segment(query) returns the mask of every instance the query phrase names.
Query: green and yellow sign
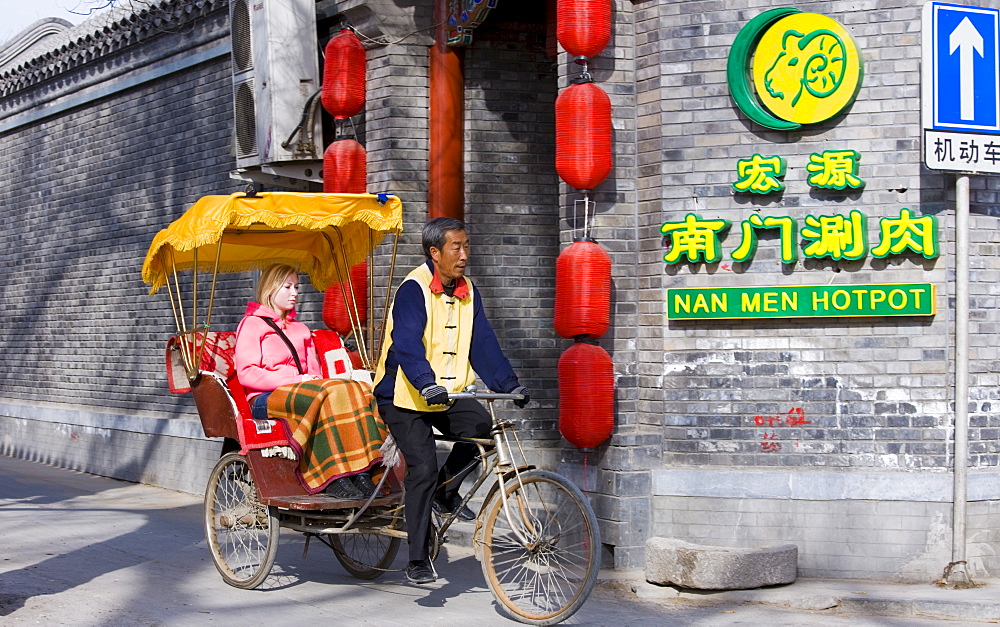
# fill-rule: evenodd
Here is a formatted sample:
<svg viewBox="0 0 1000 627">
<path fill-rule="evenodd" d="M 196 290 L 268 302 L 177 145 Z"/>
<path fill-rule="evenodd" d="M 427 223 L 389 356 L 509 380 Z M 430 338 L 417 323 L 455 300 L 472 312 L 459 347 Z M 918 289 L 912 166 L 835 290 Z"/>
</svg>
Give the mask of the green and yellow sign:
<svg viewBox="0 0 1000 627">
<path fill-rule="evenodd" d="M 765 127 L 778 130 L 795 130 L 806 124 L 815 124 L 836 116 L 853 102 L 862 83 L 863 63 L 857 47 L 850 35 L 838 22 L 826 16 L 786 7 L 767 11 L 750 20 L 739 32 L 730 51 L 727 69 L 727 79 L 734 102 L 751 120 Z"/>
<path fill-rule="evenodd" d="M 845 317 L 930 316 L 936 313 L 934 285 L 927 283 L 896 284 L 712 288 L 672 288 L 667 290 L 667 318 L 673 320 Z"/>
</svg>

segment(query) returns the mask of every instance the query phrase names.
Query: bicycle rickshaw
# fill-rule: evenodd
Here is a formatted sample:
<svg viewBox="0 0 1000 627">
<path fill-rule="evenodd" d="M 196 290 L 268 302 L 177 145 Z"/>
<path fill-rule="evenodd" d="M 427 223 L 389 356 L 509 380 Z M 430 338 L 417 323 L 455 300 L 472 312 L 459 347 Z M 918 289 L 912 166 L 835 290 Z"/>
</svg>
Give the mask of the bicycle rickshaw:
<svg viewBox="0 0 1000 627">
<path fill-rule="evenodd" d="M 154 238 L 141 271 L 153 294 L 166 285 L 178 331 L 168 342 L 168 374 L 173 392 L 192 391 L 205 434 L 238 444 L 238 449 L 224 454 L 211 472 L 205 495 L 204 527 L 213 561 L 225 582 L 238 588 L 255 589 L 269 576 L 276 554 L 280 527 L 298 531 L 331 547 L 337 560 L 352 576 L 371 580 L 388 571 L 405 536 L 402 493 L 403 459 L 396 463 L 384 448 L 386 467 L 375 494 L 368 499 L 342 500 L 322 493 L 309 495 L 294 475 L 297 462 L 280 420 L 254 421 L 232 364 L 233 332 L 212 330 L 211 319 L 219 273 L 254 270 L 276 262 L 297 266 L 320 292 L 339 283 L 350 313 L 363 374 L 377 359 L 386 317 L 402 220 L 401 201 L 394 196 L 358 194 L 256 193 L 250 188 L 246 193 L 204 197 Z M 489 439 L 462 439 L 478 446 L 480 472 L 463 505 L 493 476 L 475 521 L 472 544 L 489 587 L 504 613 L 520 622 L 551 625 L 569 617 L 586 601 L 598 574 L 600 543 L 596 517 L 582 492 L 562 476 L 527 465 L 513 422 L 498 419 L 492 405 L 495 400 L 520 398 L 512 394 L 482 393 L 472 389 L 451 396 L 486 399 L 494 421 Z M 384 302 L 380 324 L 362 319 L 352 288 L 350 268 L 366 260 L 373 269 L 376 248 L 390 234 L 394 240 L 385 275 Z M 431 559 L 435 557 L 460 508 L 433 521 Z M 209 292 L 201 319 L 198 288 L 208 283 Z M 369 277 L 369 305 L 374 305 L 374 271 Z"/>
</svg>

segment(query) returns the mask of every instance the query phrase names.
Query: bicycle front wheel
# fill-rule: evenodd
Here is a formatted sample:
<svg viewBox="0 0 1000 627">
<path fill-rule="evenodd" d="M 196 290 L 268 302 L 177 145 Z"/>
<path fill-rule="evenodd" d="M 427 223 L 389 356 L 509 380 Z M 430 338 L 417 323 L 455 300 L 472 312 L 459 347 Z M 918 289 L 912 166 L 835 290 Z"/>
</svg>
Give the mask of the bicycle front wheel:
<svg viewBox="0 0 1000 627">
<path fill-rule="evenodd" d="M 599 569 L 600 539 L 596 516 L 582 492 L 565 478 L 552 472 L 532 470 L 511 479 L 503 486 L 503 496 L 498 492 L 486 506 L 482 536 L 483 550 L 482 569 L 492 593 L 507 616 L 524 623 L 539 625 L 551 625 L 565 620 L 583 605 L 595 584 Z"/>
</svg>

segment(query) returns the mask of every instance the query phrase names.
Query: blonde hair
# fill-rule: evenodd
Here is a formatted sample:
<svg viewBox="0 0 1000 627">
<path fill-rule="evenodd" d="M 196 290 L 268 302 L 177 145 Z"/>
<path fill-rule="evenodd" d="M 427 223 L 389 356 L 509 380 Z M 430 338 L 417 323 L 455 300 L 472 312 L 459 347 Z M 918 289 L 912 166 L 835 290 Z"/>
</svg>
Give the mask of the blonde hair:
<svg viewBox="0 0 1000 627">
<path fill-rule="evenodd" d="M 274 307 L 271 301 L 272 297 L 283 284 L 288 275 L 293 274 L 297 274 L 297 268 L 283 264 L 274 264 L 267 267 L 263 270 L 257 285 L 256 298 L 258 303 L 273 310 Z"/>
</svg>

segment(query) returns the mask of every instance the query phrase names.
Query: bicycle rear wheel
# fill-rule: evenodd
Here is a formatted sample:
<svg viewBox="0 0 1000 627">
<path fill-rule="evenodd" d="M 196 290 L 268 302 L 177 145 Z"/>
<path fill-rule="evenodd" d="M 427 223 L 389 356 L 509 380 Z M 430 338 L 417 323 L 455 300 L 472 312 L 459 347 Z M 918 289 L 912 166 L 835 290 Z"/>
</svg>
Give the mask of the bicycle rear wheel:
<svg viewBox="0 0 1000 627">
<path fill-rule="evenodd" d="M 336 558 L 348 573 L 359 579 L 372 580 L 384 574 L 392 563 L 398 551 L 400 544 L 399 538 L 373 533 L 344 533 L 329 535 L 330 544 L 334 551 Z"/>
<path fill-rule="evenodd" d="M 492 593 L 508 616 L 521 622 L 538 625 L 551 625 L 565 620 L 583 605 L 595 584 L 599 569 L 600 538 L 595 514 L 581 491 L 561 475 L 545 471 L 531 470 L 511 479 L 503 487 L 508 506 L 505 510 L 503 496 L 498 492 L 486 507 L 482 537 L 483 554 L 482 567 Z"/>
<path fill-rule="evenodd" d="M 258 500 L 257 491 L 249 468 L 244 457 L 236 453 L 228 453 L 221 458 L 211 473 L 206 490 L 204 510 L 206 537 L 214 564 L 227 584 L 238 588 L 251 589 L 260 585 L 269 574 L 276 556 L 279 532 L 279 523 L 275 508 L 266 506 Z"/>
</svg>

